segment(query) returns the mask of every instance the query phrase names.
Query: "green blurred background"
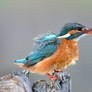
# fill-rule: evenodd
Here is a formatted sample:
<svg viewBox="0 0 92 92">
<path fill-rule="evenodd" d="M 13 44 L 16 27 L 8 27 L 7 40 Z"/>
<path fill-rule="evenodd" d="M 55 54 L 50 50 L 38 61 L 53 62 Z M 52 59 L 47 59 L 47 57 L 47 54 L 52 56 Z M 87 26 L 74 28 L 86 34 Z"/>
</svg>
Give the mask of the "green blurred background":
<svg viewBox="0 0 92 92">
<path fill-rule="evenodd" d="M 29 52 L 33 50 L 33 45 L 32 47 L 33 39 L 33 38 L 39 34 L 49 32 L 53 32 L 57 33 L 61 28 L 64 24 L 71 22 L 78 22 L 88 26 L 88 27 L 92 27 L 92 0 L 0 0 L 0 76 L 2 76 L 11 72 L 18 71 L 22 71 L 22 69 L 15 65 L 13 65 L 12 61 L 16 59 L 20 59 L 23 58 L 28 55 Z M 76 65 L 68 68 L 68 70 L 71 74 L 72 80 L 72 92 L 92 92 L 92 47 L 92 35 L 88 35 L 90 36 L 85 37 L 79 41 L 79 47 L 80 51 L 79 52 L 80 58 Z M 35 80 L 42 79 L 47 79 L 47 77 L 46 76 L 42 76 L 35 74 L 31 74 L 31 81 L 34 82 Z"/>
</svg>

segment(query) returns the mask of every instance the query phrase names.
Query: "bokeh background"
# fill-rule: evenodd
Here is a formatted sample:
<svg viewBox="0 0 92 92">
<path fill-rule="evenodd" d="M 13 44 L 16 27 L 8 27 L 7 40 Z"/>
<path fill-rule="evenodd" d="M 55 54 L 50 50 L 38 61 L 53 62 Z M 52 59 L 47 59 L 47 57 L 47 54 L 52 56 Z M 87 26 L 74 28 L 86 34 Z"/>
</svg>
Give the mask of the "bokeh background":
<svg viewBox="0 0 92 92">
<path fill-rule="evenodd" d="M 53 32 L 57 33 L 61 28 L 64 24 L 71 22 L 78 22 L 88 26 L 88 27 L 92 27 L 92 0 L 0 0 L 0 76 L 2 76 L 11 72 L 18 71 L 22 71 L 22 69 L 12 63 L 13 60 L 23 58 L 28 55 L 29 52 L 33 50 L 33 45 L 32 47 L 33 42 L 33 38 L 39 34 L 45 33 L 48 32 Z M 72 92 L 92 92 L 92 35 L 88 35 L 90 36 L 85 37 L 79 41 L 79 47 L 80 51 L 79 52 L 80 58 L 76 65 L 72 67 L 69 67 L 68 70 L 71 74 L 72 80 Z M 47 79 L 47 77 L 45 76 L 41 76 L 36 74 L 32 74 L 30 75 L 32 83 L 33 81 L 40 79 Z"/>
</svg>

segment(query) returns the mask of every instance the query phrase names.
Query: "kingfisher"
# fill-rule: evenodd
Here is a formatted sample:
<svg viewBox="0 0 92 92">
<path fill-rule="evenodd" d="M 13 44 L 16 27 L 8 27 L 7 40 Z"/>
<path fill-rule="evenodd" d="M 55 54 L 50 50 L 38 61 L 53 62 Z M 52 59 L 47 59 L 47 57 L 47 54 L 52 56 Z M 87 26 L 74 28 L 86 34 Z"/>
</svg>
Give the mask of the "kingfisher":
<svg viewBox="0 0 92 92">
<path fill-rule="evenodd" d="M 81 37 L 86 35 L 88 34 L 92 34 L 92 29 L 88 28 L 85 26 L 79 23 L 68 23 L 66 24 L 62 27 L 62 28 L 59 33 L 55 34 L 56 33 L 48 33 L 44 35 L 36 37 L 35 39 L 35 43 L 36 47 L 28 56 L 23 59 L 15 60 L 14 63 L 15 64 L 25 69 L 26 70 L 28 70 L 33 73 L 43 74 L 47 74 L 49 77 L 50 80 L 53 76 L 56 81 L 57 78 L 53 75 L 50 74 L 53 72 L 58 71 L 62 71 L 62 69 L 67 68 L 67 67 L 76 63 L 76 60 L 77 62 L 79 58 L 78 49 L 78 41 Z"/>
</svg>

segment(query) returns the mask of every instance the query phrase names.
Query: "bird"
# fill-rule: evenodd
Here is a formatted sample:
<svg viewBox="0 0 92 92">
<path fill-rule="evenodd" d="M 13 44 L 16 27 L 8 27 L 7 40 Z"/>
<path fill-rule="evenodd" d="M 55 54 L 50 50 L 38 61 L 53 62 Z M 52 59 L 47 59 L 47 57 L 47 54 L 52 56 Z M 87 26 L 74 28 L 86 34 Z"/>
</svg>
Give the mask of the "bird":
<svg viewBox="0 0 92 92">
<path fill-rule="evenodd" d="M 27 70 L 28 70 L 33 73 L 36 73 L 44 75 L 47 74 L 49 77 L 49 79 L 54 78 L 56 80 L 57 80 L 56 76 L 50 74 L 55 71 L 62 71 L 62 69 L 64 69 L 71 65 L 77 64 L 76 63 L 79 59 L 79 53 L 78 42 L 80 38 L 88 34 L 92 34 L 92 29 L 85 26 L 85 25 L 78 23 L 68 23 L 66 24 L 65 24 L 57 34 L 53 33 L 49 33 L 42 35 L 38 36 L 35 38 L 35 42 L 34 42 L 36 46 L 36 47 L 28 56 L 23 59 L 15 60 L 14 63 L 15 64 Z"/>
</svg>

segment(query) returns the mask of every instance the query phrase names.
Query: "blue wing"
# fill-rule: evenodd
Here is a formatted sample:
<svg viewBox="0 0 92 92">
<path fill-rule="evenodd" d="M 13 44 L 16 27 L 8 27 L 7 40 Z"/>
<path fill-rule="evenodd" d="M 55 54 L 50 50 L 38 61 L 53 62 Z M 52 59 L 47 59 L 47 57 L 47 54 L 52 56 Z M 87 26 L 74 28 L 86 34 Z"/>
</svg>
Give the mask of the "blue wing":
<svg viewBox="0 0 92 92">
<path fill-rule="evenodd" d="M 26 59 L 28 60 L 25 65 L 31 66 L 35 64 L 44 58 L 50 57 L 56 50 L 58 46 L 60 43 L 59 39 L 56 38 L 56 35 L 48 35 L 50 36 L 46 36 L 42 39 L 40 41 L 39 47 L 35 49 L 35 51 L 29 54 L 29 55 Z"/>
<path fill-rule="evenodd" d="M 26 57 L 28 58 L 21 60 L 23 61 L 19 60 L 20 61 L 16 60 L 16 62 L 20 62 L 19 61 L 24 63 L 26 67 L 27 66 L 32 66 L 40 61 L 44 58 L 50 57 L 57 49 L 57 48 L 61 41 L 60 39 L 57 39 L 56 35 L 48 35 L 42 38 L 43 39 L 38 40 L 39 42 L 40 43 L 36 45 L 38 45 L 36 49 L 32 52 L 29 54 L 30 55 Z"/>
</svg>

